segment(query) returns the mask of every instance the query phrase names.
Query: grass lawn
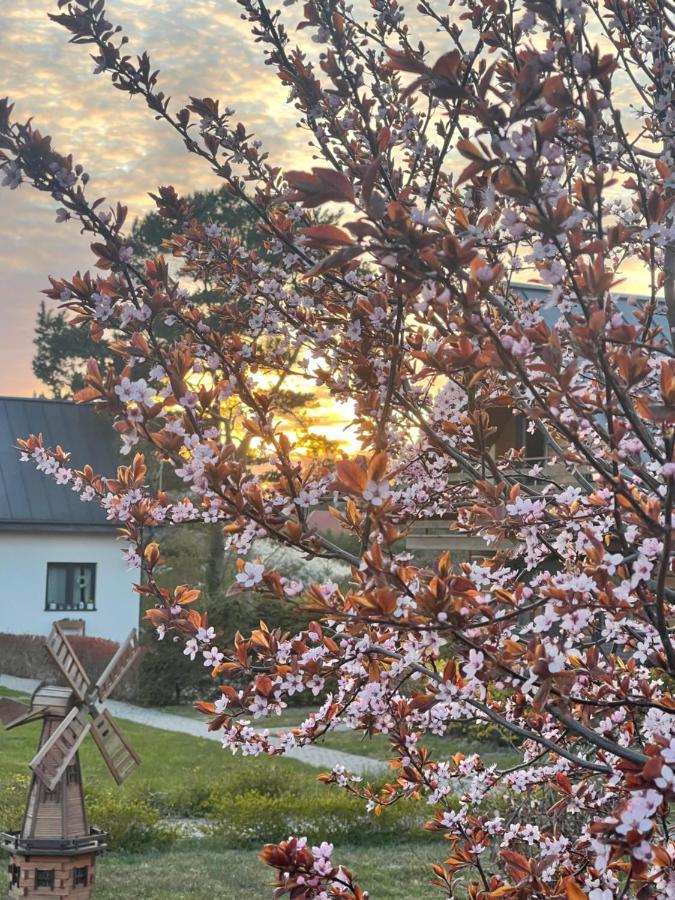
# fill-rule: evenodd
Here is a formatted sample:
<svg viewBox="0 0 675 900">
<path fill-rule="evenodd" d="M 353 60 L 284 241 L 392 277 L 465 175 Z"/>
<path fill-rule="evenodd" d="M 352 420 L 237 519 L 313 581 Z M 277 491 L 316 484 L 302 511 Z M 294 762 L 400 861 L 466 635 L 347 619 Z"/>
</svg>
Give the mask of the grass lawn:
<svg viewBox="0 0 675 900">
<path fill-rule="evenodd" d="M 97 900 L 117 900 L 131 895 L 146 900 L 210 900 L 217 896 L 233 900 L 266 900 L 272 896 L 272 873 L 257 857 L 264 842 L 282 840 L 291 833 L 307 833 L 313 843 L 327 838 L 335 844 L 335 859 L 351 869 L 362 887 L 369 890 L 372 900 L 433 900 L 440 892 L 430 886 L 432 862 L 442 862 L 448 852 L 445 843 L 420 828 L 427 809 L 396 807 L 377 818 L 364 812 L 362 803 L 316 781 L 317 771 L 290 759 L 244 759 L 222 749 L 218 743 L 121 720 L 120 728 L 140 755 L 143 763 L 120 788 L 115 786 L 92 740 L 88 736 L 80 751 L 85 787 L 93 821 L 112 833 L 142 818 L 149 808 L 153 816 L 148 827 L 161 829 L 160 817 L 206 820 L 206 838 L 180 837 L 170 844 L 144 843 L 140 852 L 115 851 L 104 854 L 98 865 Z M 27 764 L 36 750 L 41 724 L 37 722 L 0 734 L 0 829 L 13 805 L 18 813 L 25 797 L 25 787 L 2 794 L 14 775 L 27 775 Z M 386 760 L 390 753 L 388 741 L 381 735 L 369 739 L 353 732 L 337 731 L 322 740 L 324 746 Z M 484 760 L 510 766 L 518 756 L 508 748 L 474 746 L 466 742 L 461 747 L 463 753 L 483 750 Z M 447 758 L 460 748 L 459 738 L 429 737 L 428 743 L 437 757 Z M 273 724 L 293 725 L 306 716 L 307 708 L 294 707 Z M 190 707 L 167 708 L 170 713 L 200 715 Z M 0 688 L 0 694 L 26 700 L 21 694 Z"/>
<path fill-rule="evenodd" d="M 278 841 L 293 833 L 308 833 L 313 843 L 326 838 L 336 843 L 335 859 L 350 867 L 375 900 L 427 900 L 439 895 L 430 886 L 430 862 L 442 860 L 447 850 L 442 841 L 422 831 L 418 812 L 396 807 L 378 819 L 364 812 L 362 803 L 316 781 L 316 771 L 295 761 L 283 759 L 243 759 L 221 749 L 218 743 L 122 721 L 120 727 L 142 757 L 142 764 L 120 788 L 115 786 L 91 738 L 84 741 L 80 755 L 92 821 L 111 832 L 136 819 L 139 800 L 155 814 L 148 827 L 156 828 L 159 815 L 206 819 L 213 830 L 204 839 L 182 837 L 167 846 L 146 844 L 141 852 L 113 851 L 99 859 L 97 900 L 116 900 L 130 896 L 151 900 L 209 900 L 217 896 L 234 900 L 265 900 L 272 897 L 272 872 L 259 861 L 258 853 L 265 841 Z M 27 775 L 27 764 L 37 747 L 41 723 L 31 723 L 0 735 L 0 827 L 12 827 L 7 816 L 21 813 L 26 787 L 6 789 L 16 775 Z M 21 699 L 21 695 L 2 689 L 1 693 Z"/>
<path fill-rule="evenodd" d="M 30 695 L 23 692 L 17 691 L 4 687 L 0 687 L 0 696 L 5 697 L 10 697 L 19 701 L 28 703 L 30 699 Z"/>
<path fill-rule="evenodd" d="M 144 854 L 110 854 L 103 856 L 98 864 L 97 900 L 116 900 L 129 896 L 129 886 L 133 884 L 133 896 L 145 900 L 213 900 L 220 897 L 229 900 L 271 900 L 273 872 L 258 860 L 258 851 L 224 849 L 210 840 L 197 841 L 183 841 L 169 851 Z M 334 853 L 335 859 L 350 868 L 362 888 L 369 890 L 372 900 L 439 900 L 441 893 L 429 885 L 431 880 L 430 863 L 442 860 L 447 849 L 441 841 L 423 838 L 418 841 L 394 842 L 385 846 L 338 845 Z"/>
<path fill-rule="evenodd" d="M 168 813 L 189 814 L 191 806 L 197 808 L 202 797 L 220 783 L 246 772 L 252 772 L 263 778 L 263 773 L 280 773 L 293 772 L 306 778 L 311 783 L 314 779 L 312 770 L 290 759 L 243 759 L 224 750 L 216 742 L 187 735 L 163 731 L 127 721 L 119 721 L 118 725 L 143 762 L 116 791 L 122 795 L 151 796 L 154 804 Z M 41 726 L 40 721 L 20 726 L 8 732 L 0 729 L 0 779 L 28 772 L 27 766 L 37 749 Z M 92 738 L 88 735 L 79 750 L 85 786 L 89 789 L 113 789 L 114 782 Z M 22 695 L 0 688 L 0 694 L 22 700 Z"/>
<path fill-rule="evenodd" d="M 481 745 L 467 741 L 461 742 L 455 737 L 440 737 L 433 734 L 423 738 L 421 742 L 431 750 L 435 759 L 448 759 L 460 750 L 463 754 L 479 753 L 486 764 L 496 764 L 500 767 L 508 767 L 521 761 L 522 757 L 513 749 L 490 744 Z M 369 737 L 353 731 L 336 731 L 328 734 L 317 743 L 323 746 L 349 753 L 384 760 L 392 756 L 391 746 L 387 738 L 379 734 Z"/>
</svg>

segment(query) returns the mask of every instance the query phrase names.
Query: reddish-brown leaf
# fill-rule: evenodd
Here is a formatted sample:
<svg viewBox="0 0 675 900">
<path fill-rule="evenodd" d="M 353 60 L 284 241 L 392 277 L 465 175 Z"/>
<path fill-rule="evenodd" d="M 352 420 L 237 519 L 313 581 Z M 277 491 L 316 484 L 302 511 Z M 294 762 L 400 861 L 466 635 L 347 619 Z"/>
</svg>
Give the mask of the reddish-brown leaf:
<svg viewBox="0 0 675 900">
<path fill-rule="evenodd" d="M 329 224 L 322 224 L 302 229 L 301 233 L 306 237 L 308 245 L 315 248 L 322 248 L 340 246 L 348 246 L 353 244 L 353 240 L 347 232 L 335 225 Z"/>
<path fill-rule="evenodd" d="M 293 202 L 301 202 L 305 208 L 313 208 L 327 202 L 354 202 L 354 191 L 351 182 L 345 175 L 332 169 L 320 167 L 314 167 L 311 173 L 296 171 L 290 171 L 286 173 L 286 179 L 292 191 L 287 198 Z"/>
</svg>

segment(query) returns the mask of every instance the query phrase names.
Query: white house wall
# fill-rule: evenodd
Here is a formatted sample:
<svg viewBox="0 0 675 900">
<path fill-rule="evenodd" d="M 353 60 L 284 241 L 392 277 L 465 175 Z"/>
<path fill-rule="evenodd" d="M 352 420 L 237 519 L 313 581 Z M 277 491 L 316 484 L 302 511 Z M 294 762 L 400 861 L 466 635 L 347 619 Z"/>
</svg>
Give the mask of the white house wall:
<svg viewBox="0 0 675 900">
<path fill-rule="evenodd" d="M 19 532 L 0 531 L 0 633 L 48 634 L 54 621 L 63 618 L 83 619 L 86 624 L 86 635 L 122 641 L 133 627 L 138 627 L 139 597 L 132 590 L 135 573 L 128 571 L 121 555 L 121 548 L 112 531 L 98 534 Z M 96 609 L 89 611 L 45 611 L 47 566 L 48 562 L 59 563 L 96 563 Z"/>
</svg>

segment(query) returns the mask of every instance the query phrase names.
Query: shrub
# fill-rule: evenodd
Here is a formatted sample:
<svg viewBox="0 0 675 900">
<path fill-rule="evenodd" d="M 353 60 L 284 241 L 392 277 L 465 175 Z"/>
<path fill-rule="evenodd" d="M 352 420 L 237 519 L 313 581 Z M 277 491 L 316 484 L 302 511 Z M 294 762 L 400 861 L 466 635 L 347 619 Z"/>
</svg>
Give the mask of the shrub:
<svg viewBox="0 0 675 900">
<path fill-rule="evenodd" d="M 89 794 L 87 800 L 89 820 L 108 834 L 108 845 L 110 849 L 137 852 L 165 848 L 177 839 L 177 830 L 160 822 L 160 813 L 145 800 L 139 797 L 129 797 L 113 791 Z"/>
<path fill-rule="evenodd" d="M 0 783 L 0 828 L 6 831 L 16 831 L 21 828 L 26 797 L 30 781 L 30 776 L 21 774 L 16 774 L 10 778 L 3 779 Z"/>
<path fill-rule="evenodd" d="M 251 764 L 233 773 L 228 779 L 226 791 L 219 785 L 212 790 L 203 807 L 213 833 L 222 837 L 229 846 L 240 846 L 278 840 L 299 829 L 313 842 L 336 838 L 347 841 L 375 841 L 386 836 L 408 831 L 414 826 L 419 827 L 422 820 L 410 803 L 402 802 L 383 810 L 379 817 L 367 811 L 364 801 L 308 778 L 306 771 L 270 762 L 251 760 Z"/>
<path fill-rule="evenodd" d="M 195 665 L 169 639 L 164 641 L 154 641 L 145 647 L 145 651 L 139 666 L 136 690 L 136 698 L 139 703 L 150 706 L 162 706 L 191 701 L 207 695 L 212 688 L 212 681 L 209 670 Z"/>
<path fill-rule="evenodd" d="M 230 789 L 212 794 L 210 816 L 212 832 L 223 837 L 228 846 L 240 846 L 279 841 L 291 833 L 301 832 L 313 843 L 336 839 L 356 842 L 373 841 L 421 827 L 421 820 L 408 803 L 403 802 L 384 810 L 379 817 L 366 810 L 365 802 L 336 790 L 321 788 L 317 792 L 307 789 L 301 792 L 290 790 L 268 793 L 264 784 L 234 795 Z"/>
<path fill-rule="evenodd" d="M 195 781 L 174 783 L 163 785 L 161 790 L 157 790 L 146 783 L 137 785 L 136 789 L 148 806 L 158 813 L 159 817 L 198 818 L 206 815 L 209 811 L 211 794 L 213 789 L 213 781 L 208 777 Z"/>
<path fill-rule="evenodd" d="M 63 675 L 53 662 L 46 648 L 46 638 L 40 635 L 0 633 L 1 673 L 18 677 L 33 678 L 56 684 L 66 684 Z M 92 682 L 97 680 L 118 648 L 118 643 L 106 639 L 77 635 L 69 635 L 68 639 L 75 653 L 80 660 Z M 121 700 L 135 700 L 138 691 L 139 661 L 137 660 L 112 694 L 113 698 Z"/>
<path fill-rule="evenodd" d="M 188 528 L 179 534 L 164 528 L 162 575 L 170 587 L 189 581 L 203 591 L 202 599 L 211 624 L 222 634 L 223 643 L 231 643 L 237 630 L 247 631 L 256 627 L 261 619 L 273 626 L 294 633 L 306 627 L 312 616 L 278 601 L 248 592 L 227 595 L 224 588 L 209 592 L 207 573 L 210 550 L 211 532 L 205 534 L 194 528 Z M 192 701 L 207 696 L 212 689 L 213 683 L 208 670 L 193 664 L 179 652 L 169 639 L 158 641 L 151 639 L 145 647 L 145 655 L 140 666 L 136 698 L 143 705 L 161 706 Z M 296 551 L 280 548 L 267 539 L 255 542 L 249 554 L 250 559 L 261 558 L 269 568 L 283 563 L 290 577 L 300 579 L 306 583 L 329 580 L 345 583 L 350 570 L 343 564 L 323 559 L 308 560 Z M 224 558 L 222 579 L 224 585 L 235 580 L 234 553 L 223 550 Z M 307 695 L 300 693 L 286 700 L 290 705 L 307 703 Z M 342 543 L 349 543 L 349 535 L 342 535 Z"/>
<path fill-rule="evenodd" d="M 62 677 L 52 662 L 45 648 L 45 637 L 27 634 L 10 634 L 0 633 L 0 657 L 3 674 L 55 681 Z"/>
<path fill-rule="evenodd" d="M 448 723 L 445 734 L 473 747 L 475 745 L 487 745 L 487 747 L 512 747 L 514 742 L 505 730 L 489 722 L 480 720 L 474 721 L 458 720 Z"/>
</svg>

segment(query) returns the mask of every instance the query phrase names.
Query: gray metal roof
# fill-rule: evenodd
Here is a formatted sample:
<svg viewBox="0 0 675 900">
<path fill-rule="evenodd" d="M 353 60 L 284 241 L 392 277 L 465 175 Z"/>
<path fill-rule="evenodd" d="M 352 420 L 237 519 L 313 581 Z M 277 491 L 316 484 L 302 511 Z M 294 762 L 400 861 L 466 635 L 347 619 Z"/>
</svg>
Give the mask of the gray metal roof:
<svg viewBox="0 0 675 900">
<path fill-rule="evenodd" d="M 105 513 L 96 502 L 82 502 L 69 485 L 57 485 L 51 476 L 38 472 L 32 464 L 20 462 L 16 441 L 29 435 L 42 433 L 45 447 L 54 447 L 58 444 L 71 453 L 71 464 L 79 469 L 88 462 L 97 474 L 113 476 L 117 465 L 114 436 L 109 421 L 86 406 L 77 405 L 69 401 L 23 398 L 0 397 L 0 530 L 81 531 L 114 528 L 115 524 L 106 520 Z"/>
<path fill-rule="evenodd" d="M 558 322 L 561 314 L 558 306 L 545 306 L 550 297 L 550 288 L 544 285 L 534 284 L 523 282 L 513 282 L 511 286 L 515 292 L 529 298 L 541 301 L 544 305 L 540 312 L 545 323 L 551 328 Z M 612 297 L 618 309 L 625 317 L 629 324 L 638 324 L 635 315 L 635 310 L 644 308 L 651 300 L 650 296 L 627 292 L 611 291 Z M 655 313 L 653 317 L 653 324 L 660 327 L 665 338 L 669 333 L 669 326 L 665 306 L 665 302 L 661 296 L 657 301 Z M 629 301 L 633 300 L 633 306 Z M 581 311 L 577 309 L 577 315 Z"/>
</svg>

